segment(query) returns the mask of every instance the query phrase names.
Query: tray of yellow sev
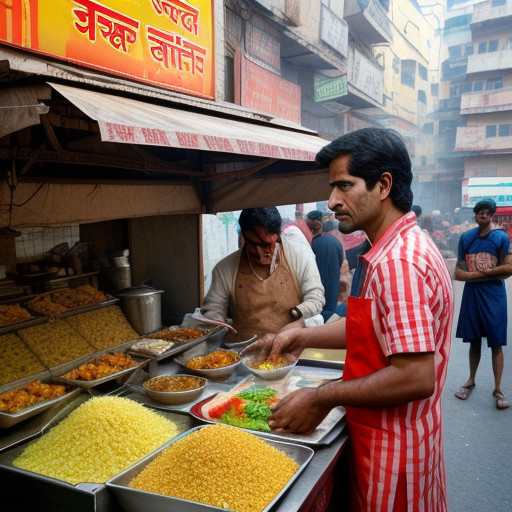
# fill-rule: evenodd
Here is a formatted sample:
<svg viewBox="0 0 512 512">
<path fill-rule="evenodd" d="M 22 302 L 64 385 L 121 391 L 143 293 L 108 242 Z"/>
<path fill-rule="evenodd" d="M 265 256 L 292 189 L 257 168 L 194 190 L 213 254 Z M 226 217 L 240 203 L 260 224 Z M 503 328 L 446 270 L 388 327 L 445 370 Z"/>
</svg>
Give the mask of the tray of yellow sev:
<svg viewBox="0 0 512 512">
<path fill-rule="evenodd" d="M 108 481 L 106 485 L 115 495 L 125 512 L 166 512 L 173 510 L 192 512 L 228 509 L 240 512 L 267 512 L 286 491 L 308 464 L 314 453 L 310 447 L 288 443 L 267 440 L 234 427 L 223 425 L 211 425 L 194 428 L 175 438 L 142 460 Z"/>
</svg>

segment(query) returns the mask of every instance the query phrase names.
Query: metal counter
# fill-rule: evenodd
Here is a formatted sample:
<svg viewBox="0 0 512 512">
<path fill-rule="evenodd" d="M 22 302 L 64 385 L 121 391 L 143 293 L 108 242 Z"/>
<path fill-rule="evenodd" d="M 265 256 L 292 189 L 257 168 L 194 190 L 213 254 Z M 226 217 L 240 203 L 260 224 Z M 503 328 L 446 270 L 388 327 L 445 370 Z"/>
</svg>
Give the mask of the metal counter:
<svg viewBox="0 0 512 512">
<path fill-rule="evenodd" d="M 27 420 L 27 425 L 21 424 L 0 434 L 0 491 L 3 503 L 12 503 L 10 510 L 18 512 L 61 512 L 72 510 L 76 512 L 123 512 L 112 493 L 104 484 L 81 484 L 75 487 L 65 483 L 15 468 L 10 464 L 24 447 L 27 437 L 32 438 L 48 430 L 48 425 L 37 425 L 38 419 Z M 344 422 L 341 433 L 327 445 L 313 446 L 315 454 L 300 476 L 272 508 L 272 512 L 281 512 L 298 511 L 302 507 L 307 510 L 320 492 L 328 479 L 333 474 L 336 463 L 346 446 L 348 437 Z M 186 411 L 163 411 L 166 416 L 170 417 L 179 424 L 179 430 L 183 431 L 202 424 L 191 417 Z M 158 362 L 153 361 L 149 368 L 151 376 L 169 372 L 178 373 L 180 366 L 172 360 Z M 344 364 L 321 361 L 309 360 L 298 362 L 303 365 L 342 370 Z M 79 396 L 81 401 L 86 399 L 86 392 Z M 16 438 L 24 436 L 26 440 L 20 443 Z M 40 419 L 53 424 L 46 416 Z M 118 390 L 112 390 L 112 394 L 118 394 Z M 24 431 L 27 427 L 30 432 Z"/>
</svg>

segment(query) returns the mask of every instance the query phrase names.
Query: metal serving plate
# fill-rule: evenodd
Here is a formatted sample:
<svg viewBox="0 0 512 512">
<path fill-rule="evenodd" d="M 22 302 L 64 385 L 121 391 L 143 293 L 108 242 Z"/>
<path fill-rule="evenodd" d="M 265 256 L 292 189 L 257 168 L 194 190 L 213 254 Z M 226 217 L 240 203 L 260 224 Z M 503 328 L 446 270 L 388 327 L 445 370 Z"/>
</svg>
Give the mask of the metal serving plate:
<svg viewBox="0 0 512 512">
<path fill-rule="evenodd" d="M 201 428 L 210 428 L 207 426 L 198 426 L 176 437 L 148 456 L 118 475 L 106 482 L 107 487 L 112 490 L 124 511 L 129 512 L 168 512 L 172 510 L 183 512 L 203 512 L 215 510 L 226 510 L 217 507 L 174 497 L 137 490 L 129 487 L 130 481 L 136 476 L 167 447 L 176 441 Z M 268 512 L 286 491 L 305 468 L 315 453 L 311 448 L 299 445 L 269 440 L 263 440 L 269 445 L 283 452 L 298 463 L 299 468 L 276 497 L 264 508 L 262 512 Z"/>
<path fill-rule="evenodd" d="M 332 368 L 322 362 L 317 366 L 296 365 L 288 376 L 278 381 L 266 381 L 253 376 L 246 376 L 245 380 L 251 380 L 256 384 L 274 389 L 278 392 L 277 396 L 281 398 L 294 391 L 303 388 L 315 388 L 329 381 L 339 379 L 342 373 L 338 368 Z M 324 446 L 329 444 L 343 431 L 346 421 L 344 407 L 337 407 L 332 409 L 311 435 L 301 435 L 288 433 L 278 430 L 269 432 L 265 432 L 243 429 L 264 438 L 303 444 L 311 446 Z M 190 407 L 189 413 L 198 421 L 211 424 L 218 424 L 221 422 L 206 419 L 201 412 L 201 407 L 217 395 L 212 393 L 206 398 L 199 401 Z M 243 381 L 239 380 L 233 385 L 224 387 L 224 391 L 229 391 Z"/>
<path fill-rule="evenodd" d="M 61 375 L 57 375 L 52 377 L 54 381 L 71 386 L 76 386 L 82 388 L 88 389 L 113 380 L 124 377 L 145 366 L 152 360 L 147 357 L 132 357 L 137 363 L 134 367 L 127 368 L 115 373 L 98 379 L 87 381 L 86 380 L 70 379 L 63 377 L 62 375 L 75 368 L 77 368 L 83 364 L 95 361 L 100 355 L 107 353 L 114 353 L 118 352 L 123 353 L 123 351 L 117 351 L 115 348 L 102 351 L 81 359 L 78 365 L 75 361 L 73 366 L 67 370 L 63 371 Z"/>
<path fill-rule="evenodd" d="M 80 388 L 75 387 L 61 396 L 53 399 L 43 401 L 29 407 L 27 407 L 16 412 L 11 413 L 0 411 L 0 428 L 8 428 L 24 420 L 41 413 L 55 405 L 66 402 L 74 397 L 83 390 Z M 14 390 L 25 387 L 24 385 L 11 388 Z"/>
<path fill-rule="evenodd" d="M 12 332 L 18 330 L 48 322 L 49 316 L 35 316 L 31 313 L 33 315 L 32 318 L 19 322 L 7 325 L 0 327 L 0 335 Z"/>
<path fill-rule="evenodd" d="M 164 352 L 156 356 L 151 356 L 147 354 L 143 355 L 147 357 L 150 357 L 156 361 L 160 361 L 190 349 L 203 342 L 214 343 L 220 342 L 223 338 L 227 330 L 225 327 L 218 326 L 218 327 L 213 328 L 203 336 L 184 342 L 174 342 L 174 345 Z M 138 354 L 134 350 L 131 354 Z M 135 339 L 132 343 L 139 341 Z M 147 334 L 144 338 L 149 338 Z"/>
</svg>

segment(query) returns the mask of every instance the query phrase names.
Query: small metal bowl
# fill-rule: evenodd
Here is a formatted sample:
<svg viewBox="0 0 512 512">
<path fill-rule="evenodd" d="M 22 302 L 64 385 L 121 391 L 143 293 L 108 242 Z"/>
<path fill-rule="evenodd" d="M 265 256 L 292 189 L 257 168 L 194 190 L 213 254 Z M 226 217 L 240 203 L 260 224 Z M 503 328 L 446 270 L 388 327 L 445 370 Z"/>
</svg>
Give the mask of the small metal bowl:
<svg viewBox="0 0 512 512">
<path fill-rule="evenodd" d="M 207 379 L 202 377 L 191 377 L 190 375 L 180 374 L 176 374 L 174 375 L 161 375 L 153 378 L 143 383 L 142 386 L 146 395 L 153 400 L 158 403 L 166 405 L 179 405 L 191 402 L 197 400 L 203 392 L 207 384 Z M 146 386 L 159 377 L 186 377 L 196 379 L 200 382 L 200 387 L 184 391 L 157 391 L 149 388 Z"/>
<path fill-rule="evenodd" d="M 241 355 L 241 363 L 252 373 L 258 377 L 265 380 L 278 380 L 283 378 L 294 368 L 297 363 L 297 357 L 287 353 L 282 355 L 287 365 L 276 369 L 258 369 L 253 367 L 265 362 L 263 360 L 259 359 L 253 354 Z"/>
</svg>

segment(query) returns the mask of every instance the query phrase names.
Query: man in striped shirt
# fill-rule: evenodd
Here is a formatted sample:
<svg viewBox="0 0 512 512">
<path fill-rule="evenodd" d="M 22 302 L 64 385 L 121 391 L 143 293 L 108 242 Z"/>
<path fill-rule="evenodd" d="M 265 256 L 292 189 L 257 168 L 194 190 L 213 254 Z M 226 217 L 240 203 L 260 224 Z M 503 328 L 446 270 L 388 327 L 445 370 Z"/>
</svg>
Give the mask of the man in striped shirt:
<svg viewBox="0 0 512 512">
<path fill-rule="evenodd" d="M 431 239 L 418 227 L 415 214 L 410 211 L 412 202 L 410 159 L 402 139 L 394 130 L 366 128 L 340 137 L 322 149 L 317 156 L 318 164 L 329 167 L 329 179 L 332 190 L 328 207 L 335 212 L 342 234 L 364 229 L 372 246 L 360 259 L 353 283 L 346 319 L 310 329 L 293 329 L 260 340 L 256 346 L 268 350 L 271 358 L 283 352 L 301 353 L 304 348 L 347 348 L 347 353 L 342 380 L 329 383 L 319 388 L 298 390 L 279 402 L 269 421 L 270 427 L 296 433 L 311 433 L 334 406 L 345 406 L 350 438 L 350 498 L 352 511 L 388 512 L 393 511 L 446 511 L 446 481 L 442 439 L 441 396 L 445 381 L 450 344 L 453 301 L 451 280 L 443 259 Z"/>
</svg>

